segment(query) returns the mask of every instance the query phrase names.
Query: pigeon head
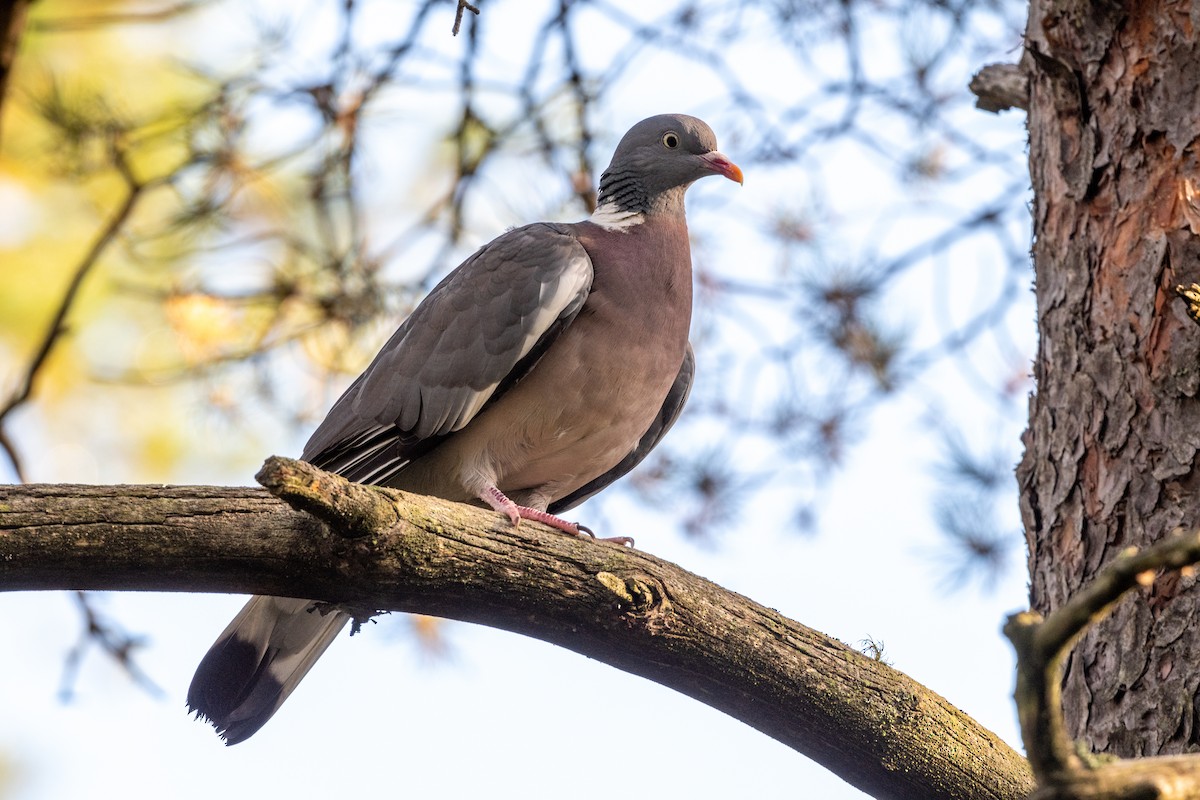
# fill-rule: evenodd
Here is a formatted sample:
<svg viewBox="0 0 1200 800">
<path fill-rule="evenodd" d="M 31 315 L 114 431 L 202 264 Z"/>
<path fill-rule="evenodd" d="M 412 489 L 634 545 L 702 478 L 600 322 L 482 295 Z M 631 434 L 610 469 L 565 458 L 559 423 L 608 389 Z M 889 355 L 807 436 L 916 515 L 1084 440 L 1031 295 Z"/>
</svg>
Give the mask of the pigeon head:
<svg viewBox="0 0 1200 800">
<path fill-rule="evenodd" d="M 716 137 L 707 124 L 697 118 L 681 114 L 665 114 L 648 118 L 634 125 L 621 140 L 608 167 L 601 176 L 598 203 L 623 213 L 683 213 L 683 194 L 692 182 L 709 175 L 722 175 L 741 184 L 743 179 L 741 170 L 716 149 Z"/>
</svg>

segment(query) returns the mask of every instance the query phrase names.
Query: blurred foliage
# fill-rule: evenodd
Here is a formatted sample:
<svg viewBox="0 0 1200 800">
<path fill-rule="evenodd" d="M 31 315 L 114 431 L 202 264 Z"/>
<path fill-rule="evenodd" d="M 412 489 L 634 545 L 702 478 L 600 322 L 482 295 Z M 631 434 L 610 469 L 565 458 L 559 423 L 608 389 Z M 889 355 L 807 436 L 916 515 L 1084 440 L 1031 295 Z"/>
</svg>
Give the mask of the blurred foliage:
<svg viewBox="0 0 1200 800">
<path fill-rule="evenodd" d="M 977 112 L 965 85 L 985 62 L 1016 60 L 1025 6 L 1013 0 L 684 0 L 654 4 L 602 0 L 482 2 L 452 38 L 453 2 L 97 2 L 42 0 L 33 6 L 3 113 L 0 158 L 0 350 L 7 385 L 32 377 L 29 398 L 0 413 L 0 433 L 27 480 L 218 481 L 249 474 L 260 457 L 299 439 L 435 280 L 503 228 L 537 219 L 578 219 L 591 211 L 596 180 L 621 132 L 643 116 L 675 109 L 705 117 L 749 180 L 742 193 L 696 186 L 689 198 L 698 291 L 694 332 L 700 373 L 687 413 L 665 444 L 626 484 L 668 509 L 690 535 L 711 536 L 734 526 L 750 502 L 770 502 L 798 529 L 816 525 L 822 495 L 851 451 L 865 444 L 879 409 L 892 406 L 933 444 L 951 434 L 967 448 L 1001 449 L 1000 463 L 1014 463 L 1032 341 L 1023 119 Z M 1015 519 L 992 500 L 1015 492 L 1007 478 L 971 501 L 942 501 L 938 516 L 953 542 L 971 552 L 1013 546 Z M 950 454 L 939 482 L 978 486 L 967 462 Z M 940 460 L 934 445 L 913 455 L 915 469 Z M 80 290 L 64 307 L 64 291 L 75 279 Z M 49 341 L 44 363 L 29 357 Z M 60 309 L 66 324 L 48 328 Z"/>
</svg>

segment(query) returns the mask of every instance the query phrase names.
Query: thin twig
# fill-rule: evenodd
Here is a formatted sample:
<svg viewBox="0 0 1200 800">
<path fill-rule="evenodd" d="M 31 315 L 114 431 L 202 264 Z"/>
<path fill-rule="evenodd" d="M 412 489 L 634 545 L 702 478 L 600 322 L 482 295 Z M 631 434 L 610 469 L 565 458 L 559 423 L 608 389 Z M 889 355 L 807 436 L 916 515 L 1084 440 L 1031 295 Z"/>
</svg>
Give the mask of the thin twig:
<svg viewBox="0 0 1200 800">
<path fill-rule="evenodd" d="M 478 16 L 480 12 L 479 8 L 464 0 L 459 0 L 456 12 L 456 16 L 452 31 L 452 36 L 457 36 L 460 30 L 464 14 L 464 10 L 468 10 Z"/>
<path fill-rule="evenodd" d="M 74 595 L 84 619 L 84 627 L 79 639 L 66 656 L 59 694 L 61 700 L 68 703 L 73 697 L 73 686 L 78 675 L 88 644 L 96 644 L 120 666 L 136 684 L 152 695 L 160 698 L 165 696 L 163 690 L 153 682 L 134 660 L 133 652 L 144 644 L 144 638 L 123 632 L 112 623 L 102 617 L 92 604 L 90 594 L 78 590 Z"/>
<path fill-rule="evenodd" d="M 0 444 L 11 462 L 19 480 L 25 482 L 21 461 L 10 438 L 1 430 L 8 415 L 29 399 L 36 379 L 51 352 L 66 331 L 65 321 L 73 306 L 83 281 L 129 219 L 146 185 L 136 180 L 124 153 L 114 145 L 110 151 L 117 171 L 126 182 L 127 192 L 124 200 L 105 225 L 83 258 L 78 264 L 49 326 L 20 383 L 8 400 L 0 410 Z"/>
</svg>

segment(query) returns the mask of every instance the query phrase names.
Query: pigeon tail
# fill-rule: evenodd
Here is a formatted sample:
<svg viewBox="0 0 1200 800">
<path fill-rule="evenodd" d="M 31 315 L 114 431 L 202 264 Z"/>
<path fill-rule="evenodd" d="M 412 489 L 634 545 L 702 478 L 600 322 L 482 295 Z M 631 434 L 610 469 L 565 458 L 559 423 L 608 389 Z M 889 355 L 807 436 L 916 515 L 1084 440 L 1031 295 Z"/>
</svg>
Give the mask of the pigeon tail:
<svg viewBox="0 0 1200 800">
<path fill-rule="evenodd" d="M 194 676 L 187 697 L 188 709 L 199 718 L 212 724 L 228 745 L 236 744 L 250 737 L 270 719 L 346 624 L 350 616 L 340 612 L 323 613 L 309 600 L 258 596 L 252 598 L 218 638 L 203 659 Z"/>
</svg>

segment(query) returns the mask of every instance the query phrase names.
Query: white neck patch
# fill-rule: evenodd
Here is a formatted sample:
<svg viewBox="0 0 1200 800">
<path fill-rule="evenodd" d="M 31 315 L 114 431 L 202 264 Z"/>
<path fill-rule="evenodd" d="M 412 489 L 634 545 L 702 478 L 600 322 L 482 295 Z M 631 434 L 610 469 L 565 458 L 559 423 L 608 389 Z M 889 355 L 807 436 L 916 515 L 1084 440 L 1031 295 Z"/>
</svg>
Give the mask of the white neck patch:
<svg viewBox="0 0 1200 800">
<path fill-rule="evenodd" d="M 598 206 L 589 219 L 593 223 L 609 231 L 625 231 L 645 221 L 645 213 L 619 210 L 614 202 L 607 202 Z"/>
</svg>

